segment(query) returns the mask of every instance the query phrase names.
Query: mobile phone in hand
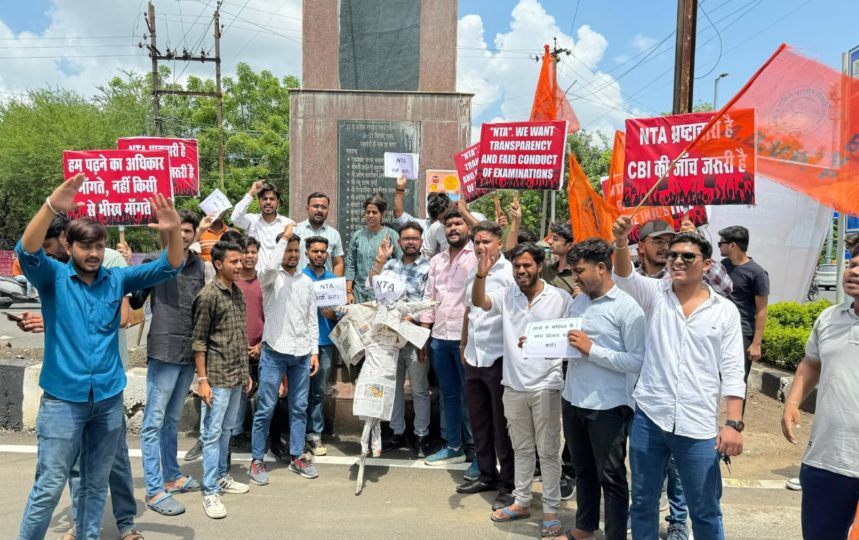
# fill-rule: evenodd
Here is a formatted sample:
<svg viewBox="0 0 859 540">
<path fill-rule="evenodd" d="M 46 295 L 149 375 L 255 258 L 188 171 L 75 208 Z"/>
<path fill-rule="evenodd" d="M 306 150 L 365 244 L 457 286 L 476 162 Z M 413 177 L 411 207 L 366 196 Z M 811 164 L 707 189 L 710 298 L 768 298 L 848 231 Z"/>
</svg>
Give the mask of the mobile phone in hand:
<svg viewBox="0 0 859 540">
<path fill-rule="evenodd" d="M 23 321 L 23 317 L 7 312 L 3 312 L 3 313 L 7 318 L 8 320 L 16 322 L 20 322 Z"/>
</svg>

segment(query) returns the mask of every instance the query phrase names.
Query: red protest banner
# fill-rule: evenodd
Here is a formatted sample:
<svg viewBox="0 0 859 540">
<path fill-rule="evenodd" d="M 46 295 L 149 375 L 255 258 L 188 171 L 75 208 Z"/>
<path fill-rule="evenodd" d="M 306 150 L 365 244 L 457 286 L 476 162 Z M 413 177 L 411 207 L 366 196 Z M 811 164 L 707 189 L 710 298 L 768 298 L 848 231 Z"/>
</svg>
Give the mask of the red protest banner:
<svg viewBox="0 0 859 540">
<path fill-rule="evenodd" d="M 455 154 L 454 157 L 455 166 L 460 179 L 461 192 L 463 197 L 466 202 L 470 202 L 490 192 L 490 190 L 476 188 L 476 180 L 478 173 L 479 157 L 480 159 L 479 149 L 480 143 L 478 142 Z"/>
<path fill-rule="evenodd" d="M 645 203 L 650 206 L 691 205 L 754 204 L 754 179 L 756 151 L 753 138 L 748 135 L 754 133 L 755 114 L 753 109 L 735 110 L 732 115 L 724 117 L 714 124 L 702 138 L 718 144 L 700 145 L 694 150 L 681 156 L 682 152 L 690 145 L 716 113 L 708 112 L 651 118 L 626 120 L 626 130 L 623 204 L 627 207 L 636 207 L 662 175 L 669 173 Z"/>
<path fill-rule="evenodd" d="M 566 139 L 566 121 L 556 122 L 524 122 L 489 124 L 483 124 L 479 149 L 480 162 L 476 184 L 478 188 L 489 189 L 518 189 L 559 190 L 563 184 L 565 143 Z"/>
<path fill-rule="evenodd" d="M 170 174 L 173 185 L 174 196 L 200 196 L 199 181 L 198 144 L 196 139 L 166 138 L 160 137 L 127 137 L 118 139 L 117 144 L 117 149 L 124 150 L 166 150 L 170 157 Z"/>
<path fill-rule="evenodd" d="M 64 151 L 64 179 L 67 180 L 82 172 L 86 178 L 74 201 L 84 203 L 83 207 L 70 213 L 69 217 L 73 219 L 88 215 L 106 225 L 142 225 L 155 222 L 148 199 L 158 192 L 169 198 L 173 196 L 169 167 L 169 157 L 166 151 L 95 150 L 91 151 Z"/>
</svg>

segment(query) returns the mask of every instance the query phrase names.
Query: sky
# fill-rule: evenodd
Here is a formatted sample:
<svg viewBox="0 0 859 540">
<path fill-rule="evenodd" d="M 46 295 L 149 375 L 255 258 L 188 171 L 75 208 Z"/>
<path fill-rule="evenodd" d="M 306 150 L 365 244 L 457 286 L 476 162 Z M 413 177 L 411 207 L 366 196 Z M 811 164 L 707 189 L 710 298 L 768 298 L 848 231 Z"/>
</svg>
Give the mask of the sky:
<svg viewBox="0 0 859 540">
<path fill-rule="evenodd" d="M 482 122 L 526 120 L 529 115 L 539 68 L 535 58 L 546 43 L 571 50 L 560 61 L 558 75 L 583 128 L 609 135 L 628 118 L 654 116 L 671 109 L 672 98 L 676 12 L 676 3 L 664 0 L 599 2 L 590 0 L 458 0 L 457 91 L 473 93 L 472 121 L 476 131 Z M 145 50 L 137 47 L 147 29 L 144 22 L 145 0 L 9 0 L 0 2 L 0 101 L 40 87 L 69 88 L 88 96 L 96 94 L 99 86 L 125 70 L 148 72 L 151 65 Z M 840 67 L 840 53 L 858 45 L 859 2 L 842 0 L 700 0 L 698 15 L 694 102 L 713 102 L 715 77 L 727 73 L 719 82 L 718 105 L 730 99 L 783 41 L 832 67 Z M 266 69 L 278 76 L 301 75 L 301 0 L 223 0 L 223 75 L 230 75 L 240 61 L 257 70 Z M 212 53 L 211 15 L 217 0 L 155 0 L 159 46 Z M 180 81 L 190 75 L 214 77 L 214 65 L 176 63 L 170 66 Z"/>
</svg>

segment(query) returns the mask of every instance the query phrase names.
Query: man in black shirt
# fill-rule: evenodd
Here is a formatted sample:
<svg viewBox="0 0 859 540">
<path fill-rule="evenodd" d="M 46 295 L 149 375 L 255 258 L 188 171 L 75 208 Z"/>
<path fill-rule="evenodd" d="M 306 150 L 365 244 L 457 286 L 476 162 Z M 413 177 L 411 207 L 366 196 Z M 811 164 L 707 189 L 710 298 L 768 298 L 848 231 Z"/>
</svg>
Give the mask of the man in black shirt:
<svg viewBox="0 0 859 540">
<path fill-rule="evenodd" d="M 729 297 L 735 304 L 740 312 L 745 352 L 745 378 L 747 381 L 752 362 L 758 361 L 761 356 L 761 346 L 766 321 L 768 297 L 770 290 L 768 273 L 756 262 L 747 256 L 749 237 L 748 229 L 741 226 L 731 226 L 719 231 L 720 239 L 718 243 L 721 255 L 725 257 L 722 261 L 733 283 L 733 291 Z"/>
</svg>

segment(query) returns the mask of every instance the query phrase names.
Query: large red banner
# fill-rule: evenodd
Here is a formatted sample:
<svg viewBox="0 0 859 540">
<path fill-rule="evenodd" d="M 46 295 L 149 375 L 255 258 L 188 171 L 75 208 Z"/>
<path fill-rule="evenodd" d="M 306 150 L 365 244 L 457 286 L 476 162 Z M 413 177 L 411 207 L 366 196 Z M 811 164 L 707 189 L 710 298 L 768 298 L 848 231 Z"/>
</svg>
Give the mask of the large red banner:
<svg viewBox="0 0 859 540">
<path fill-rule="evenodd" d="M 748 134 L 754 133 L 755 114 L 753 108 L 735 111 L 716 122 L 701 139 L 706 143 L 698 145 L 694 151 L 681 155 L 716 113 L 707 112 L 641 119 L 626 120 L 626 130 L 623 205 L 627 207 L 637 206 L 661 176 L 668 173 L 645 204 L 649 206 L 754 204 L 754 176 L 756 151 L 754 141 Z M 670 166 L 678 156 L 673 168 L 669 171 Z"/>
<path fill-rule="evenodd" d="M 476 187 L 484 189 L 511 189 L 560 190 L 563 183 L 567 121 L 553 122 L 525 122 L 486 124 L 482 125 L 479 147 L 479 165 Z"/>
<path fill-rule="evenodd" d="M 106 225 L 145 225 L 156 221 L 148 199 L 158 193 L 168 198 L 172 197 L 172 186 L 169 167 L 169 156 L 167 151 L 94 150 L 90 151 L 64 151 L 64 177 L 66 181 L 79 173 L 84 173 L 85 179 L 74 201 L 84 203 L 81 208 L 70 213 L 72 219 L 88 216 Z"/>
<path fill-rule="evenodd" d="M 460 179 L 461 193 L 466 202 L 470 202 L 490 192 L 490 190 L 476 188 L 476 181 L 478 174 L 478 168 L 480 156 L 479 150 L 480 141 L 455 154 L 454 157 L 455 166 Z"/>
<path fill-rule="evenodd" d="M 170 157 L 170 173 L 173 184 L 173 190 L 174 196 L 200 196 L 199 179 L 198 144 L 196 139 L 192 139 L 148 137 L 128 137 L 117 139 L 117 149 L 124 150 L 166 150 Z"/>
</svg>

